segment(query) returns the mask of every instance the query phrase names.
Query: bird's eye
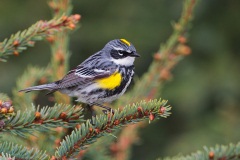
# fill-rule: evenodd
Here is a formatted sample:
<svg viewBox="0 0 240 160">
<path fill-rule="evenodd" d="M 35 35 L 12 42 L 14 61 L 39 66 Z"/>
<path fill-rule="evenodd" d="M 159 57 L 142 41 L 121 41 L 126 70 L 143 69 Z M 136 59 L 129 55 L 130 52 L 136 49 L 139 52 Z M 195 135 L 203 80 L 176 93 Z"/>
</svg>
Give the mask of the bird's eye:
<svg viewBox="0 0 240 160">
<path fill-rule="evenodd" d="M 120 56 L 127 56 L 128 54 L 128 52 L 122 50 L 118 50 L 119 57 Z"/>
<path fill-rule="evenodd" d="M 119 51 L 118 54 L 121 56 L 123 56 L 123 52 Z"/>
<path fill-rule="evenodd" d="M 111 52 L 110 53 L 113 58 L 117 59 L 121 59 L 127 57 L 129 53 L 125 51 L 121 50 L 111 50 Z"/>
</svg>

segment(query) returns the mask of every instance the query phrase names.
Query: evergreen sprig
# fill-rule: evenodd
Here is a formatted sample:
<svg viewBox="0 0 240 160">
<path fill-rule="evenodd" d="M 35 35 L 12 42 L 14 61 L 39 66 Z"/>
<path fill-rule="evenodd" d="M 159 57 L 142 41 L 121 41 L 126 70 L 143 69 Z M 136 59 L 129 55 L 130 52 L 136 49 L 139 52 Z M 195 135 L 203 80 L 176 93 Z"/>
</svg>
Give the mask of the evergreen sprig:
<svg viewBox="0 0 240 160">
<path fill-rule="evenodd" d="M 71 53 L 69 48 L 70 40 L 69 32 L 58 32 L 52 36 L 51 36 L 50 40 L 52 40 L 50 44 L 52 56 L 51 58 L 50 67 L 52 71 L 51 77 L 53 81 L 61 79 L 64 77 L 69 70 L 69 60 Z M 50 0 L 48 4 L 52 11 L 53 15 L 53 17 L 58 17 L 62 15 L 63 13 L 68 16 L 71 14 L 73 7 L 71 2 L 73 1 L 69 0 Z M 62 103 L 69 104 L 72 102 L 71 101 L 70 97 L 60 93 L 61 92 L 56 92 L 52 95 L 54 95 L 55 101 L 58 103 Z M 75 25 L 71 26 L 75 28 Z M 79 17 L 77 18 L 80 18 L 80 14 Z"/>
<path fill-rule="evenodd" d="M 181 156 L 169 157 L 162 159 L 165 160 L 196 160 L 235 160 L 240 159 L 240 142 L 236 144 L 222 145 L 216 145 L 215 147 L 211 147 L 209 148 L 205 146 L 204 149 L 204 151 L 198 151 L 194 153 L 190 154 L 192 155 L 183 156 L 179 155 Z"/>
<path fill-rule="evenodd" d="M 46 153 L 46 152 L 31 148 L 30 150 L 25 147 L 24 147 L 20 145 L 9 142 L 2 142 L 4 143 L 0 144 L 0 152 L 1 154 L 0 159 L 7 160 L 10 158 L 18 160 L 22 160 L 31 159 L 33 160 L 38 159 L 44 160 L 45 159 L 49 159 L 49 157 Z"/>
<path fill-rule="evenodd" d="M 121 106 L 137 101 L 144 99 L 148 100 L 149 99 L 153 99 L 159 97 L 161 93 L 161 87 L 163 87 L 163 84 L 172 77 L 171 72 L 181 59 L 182 59 L 186 56 L 191 53 L 191 49 L 187 44 L 187 35 L 193 18 L 195 6 L 196 6 L 197 0 L 183 0 L 183 7 L 181 15 L 179 19 L 173 26 L 173 32 L 169 38 L 167 39 L 166 43 L 162 44 L 158 50 L 153 56 L 154 60 L 149 67 L 148 71 L 142 76 L 140 80 L 136 81 L 135 85 L 131 91 L 123 95 L 117 102 L 117 106 Z M 122 130 L 122 133 L 127 132 L 133 134 L 137 134 L 138 127 L 143 126 L 139 123 L 134 127 L 127 127 Z M 118 154 L 115 155 L 120 155 L 120 152 L 126 156 L 124 157 L 128 157 L 128 150 L 131 146 L 134 141 L 131 141 L 131 143 L 128 143 L 129 147 L 125 147 L 125 150 L 121 149 L 117 150 Z M 99 143 L 99 147 L 100 146 L 104 145 Z M 131 137 L 138 137 L 136 135 Z M 122 142 L 116 142 L 120 144 Z"/>
<path fill-rule="evenodd" d="M 10 99 L 7 94 L 3 93 L 0 93 L 0 101 L 5 101 Z"/>
<path fill-rule="evenodd" d="M 19 92 L 19 90 L 32 86 L 37 85 L 39 85 L 47 82 L 51 74 L 49 70 L 45 68 L 45 69 L 37 67 L 29 66 L 20 78 L 17 79 L 16 87 L 14 88 L 13 93 L 13 97 L 14 104 L 19 104 L 15 106 L 16 109 L 23 110 L 27 109 L 32 106 L 30 105 L 34 100 L 36 97 L 38 93 L 39 92 L 31 92 L 26 94 L 22 92 Z"/>
<path fill-rule="evenodd" d="M 70 105 L 57 104 L 53 107 L 44 107 L 35 109 L 35 105 L 31 111 L 27 110 L 23 112 L 19 111 L 17 112 L 15 116 L 13 116 L 9 119 L 6 119 L 0 129 L 0 132 L 9 132 L 26 138 L 27 134 L 33 134 L 34 131 L 47 131 L 53 128 L 59 127 L 63 127 L 67 128 L 72 127 L 83 121 L 82 111 L 82 107 L 74 107 Z"/>
<path fill-rule="evenodd" d="M 176 65 L 182 58 L 190 53 L 191 49 L 186 45 L 187 39 L 186 35 L 193 18 L 193 14 L 195 6 L 196 6 L 197 0 L 184 0 L 183 5 L 181 16 L 177 22 L 173 26 L 173 32 L 169 38 L 167 39 L 166 43 L 162 44 L 158 50 L 153 56 L 154 60 L 149 67 L 148 71 L 141 77 L 141 79 L 136 82 L 133 89 L 122 97 L 121 97 L 119 102 L 118 100 L 118 105 L 124 105 L 128 103 L 131 103 L 140 99 L 153 99 L 159 97 L 160 90 L 163 85 L 163 82 L 165 82 L 171 78 L 171 72 Z M 133 97 L 130 95 L 136 95 Z"/>
<path fill-rule="evenodd" d="M 9 97 L 5 94 L 4 93 L 0 93 L 0 129 L 3 124 L 4 126 L 4 122 L 3 119 L 5 119 L 15 115 L 14 111 L 14 107 L 12 106 L 12 102 Z"/>
<path fill-rule="evenodd" d="M 0 159 L 1 160 L 15 160 L 15 157 L 11 157 L 11 155 L 6 153 L 2 153 Z"/>
<path fill-rule="evenodd" d="M 53 19 L 49 21 L 45 21 L 41 20 L 34 24 L 26 30 L 17 32 L 18 33 L 11 35 L 10 39 L 5 39 L 4 41 L 0 43 L 0 61 L 6 62 L 6 60 L 7 56 L 12 55 L 19 55 L 20 52 L 27 49 L 27 47 L 33 47 L 36 41 L 39 41 L 46 37 L 50 36 L 56 32 L 61 30 L 64 29 L 74 29 L 76 25 L 80 18 L 80 15 L 75 14 L 77 15 L 72 15 L 68 17 L 64 15 L 65 16 L 58 17 Z"/>
<path fill-rule="evenodd" d="M 132 105 L 128 105 L 121 110 L 115 110 L 114 114 L 110 113 L 107 115 L 102 115 L 98 116 L 92 120 L 93 126 L 90 122 L 90 120 L 88 120 L 84 123 L 81 124 L 80 128 L 76 129 L 72 132 L 70 136 L 66 136 L 64 140 L 61 143 L 60 147 L 56 151 L 55 155 L 57 159 L 65 159 L 74 156 L 78 152 L 85 149 L 88 144 L 95 142 L 97 138 L 104 136 L 106 133 L 110 133 L 114 130 L 123 126 L 130 124 L 136 123 L 145 119 L 149 119 L 149 122 L 157 118 L 164 117 L 164 118 L 168 117 L 171 113 L 170 114 L 171 106 L 166 106 L 167 102 L 166 100 L 150 100 L 149 102 L 143 101 Z"/>
</svg>

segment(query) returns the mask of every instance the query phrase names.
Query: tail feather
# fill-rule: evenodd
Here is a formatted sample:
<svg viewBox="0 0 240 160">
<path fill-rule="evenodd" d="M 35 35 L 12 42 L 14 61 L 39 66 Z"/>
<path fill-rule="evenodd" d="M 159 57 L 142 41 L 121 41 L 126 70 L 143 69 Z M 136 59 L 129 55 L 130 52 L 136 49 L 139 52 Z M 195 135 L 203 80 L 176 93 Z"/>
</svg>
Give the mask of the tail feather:
<svg viewBox="0 0 240 160">
<path fill-rule="evenodd" d="M 27 92 L 39 90 L 49 90 L 51 92 L 57 90 L 57 84 L 55 83 L 50 83 L 48 84 L 47 84 L 35 86 L 30 87 L 19 91 L 20 92 Z"/>
</svg>

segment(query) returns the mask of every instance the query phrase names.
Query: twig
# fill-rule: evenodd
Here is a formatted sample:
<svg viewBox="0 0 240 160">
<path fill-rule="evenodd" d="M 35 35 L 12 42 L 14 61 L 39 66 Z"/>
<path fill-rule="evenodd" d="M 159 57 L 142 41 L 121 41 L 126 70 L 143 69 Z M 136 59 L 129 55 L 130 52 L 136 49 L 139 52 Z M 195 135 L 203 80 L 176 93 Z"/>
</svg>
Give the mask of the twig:
<svg viewBox="0 0 240 160">
<path fill-rule="evenodd" d="M 75 125 L 83 121 L 82 117 L 82 109 L 78 107 L 78 108 L 72 106 L 60 105 L 56 105 L 53 107 L 42 107 L 41 109 L 37 108 L 37 110 L 34 109 L 30 111 L 28 110 L 22 113 L 19 111 L 14 115 L 8 118 L 3 120 L 3 123 L 0 128 L 0 132 L 10 132 L 16 135 L 17 135 L 21 136 L 26 138 L 27 134 L 31 134 L 36 130 L 41 131 L 47 131 L 51 129 L 52 128 L 60 127 L 64 127 L 68 128 L 71 127 L 75 127 Z M 35 108 L 34 105 L 33 108 Z"/>
<path fill-rule="evenodd" d="M 131 105 L 126 106 L 123 110 L 115 110 L 114 115 L 110 114 L 97 116 L 96 119 L 93 119 L 93 125 L 91 124 L 89 119 L 86 123 L 81 124 L 80 128 L 74 130 L 70 136 L 66 136 L 65 140 L 62 141 L 60 146 L 57 150 L 55 155 L 57 159 L 64 159 L 74 157 L 74 154 L 86 148 L 86 145 L 90 144 L 96 141 L 96 139 L 111 132 L 116 129 L 128 124 L 133 124 L 137 122 L 141 121 L 145 119 L 149 119 L 149 121 L 153 121 L 156 118 L 164 117 L 165 118 L 170 115 L 171 106 L 166 106 L 167 101 L 163 100 L 154 100 L 147 102 L 143 101 L 139 103 Z"/>
<path fill-rule="evenodd" d="M 53 19 L 49 21 L 42 21 L 44 20 L 39 21 L 27 29 L 21 32 L 20 31 L 15 34 L 11 35 L 10 39 L 5 39 L 4 41 L 0 43 L 0 61 L 5 62 L 6 62 L 6 60 L 7 56 L 12 55 L 18 56 L 20 52 L 27 49 L 27 47 L 33 47 L 36 41 L 40 41 L 44 38 L 52 35 L 60 30 L 68 28 L 69 29 L 74 29 L 77 22 L 79 21 L 80 17 L 79 15 L 74 15 L 67 17 L 68 16 L 63 16 Z"/>
<path fill-rule="evenodd" d="M 186 44 L 187 40 L 185 36 L 187 30 L 192 19 L 193 15 L 194 8 L 196 4 L 196 0 L 185 0 L 183 5 L 183 9 L 180 17 L 178 21 L 174 26 L 174 29 L 172 34 L 169 38 L 166 43 L 161 46 L 158 51 L 154 56 L 154 60 L 150 66 L 148 72 L 144 74 L 141 80 L 137 81 L 133 89 L 125 95 L 118 101 L 117 105 L 123 106 L 124 105 L 136 101 L 140 99 L 147 99 L 145 100 L 152 99 L 158 97 L 163 83 L 172 78 L 171 71 L 180 60 L 191 52 L 190 48 Z M 134 125 L 137 127 L 127 127 L 122 130 L 122 133 L 127 132 L 136 133 L 133 137 L 137 137 L 137 133 L 136 131 L 140 126 L 144 125 L 139 123 Z M 133 143 L 128 143 L 128 147 L 125 146 L 126 150 L 119 150 L 114 152 L 122 152 L 114 155 L 121 155 L 125 154 L 124 157 L 129 157 L 126 155 L 128 148 L 136 141 L 130 141 Z M 118 139 L 124 139 L 125 134 L 120 134 Z M 117 158 L 119 157 L 114 157 Z"/>
</svg>

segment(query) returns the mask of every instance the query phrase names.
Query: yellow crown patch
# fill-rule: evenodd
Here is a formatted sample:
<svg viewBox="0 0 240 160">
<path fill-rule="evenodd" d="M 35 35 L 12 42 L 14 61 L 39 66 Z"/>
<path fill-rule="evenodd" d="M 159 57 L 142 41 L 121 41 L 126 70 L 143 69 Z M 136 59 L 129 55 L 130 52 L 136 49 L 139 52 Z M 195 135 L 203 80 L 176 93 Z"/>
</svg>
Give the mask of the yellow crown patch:
<svg viewBox="0 0 240 160">
<path fill-rule="evenodd" d="M 120 39 L 120 41 L 129 46 L 130 46 L 130 42 L 129 42 L 125 39 Z"/>
</svg>

